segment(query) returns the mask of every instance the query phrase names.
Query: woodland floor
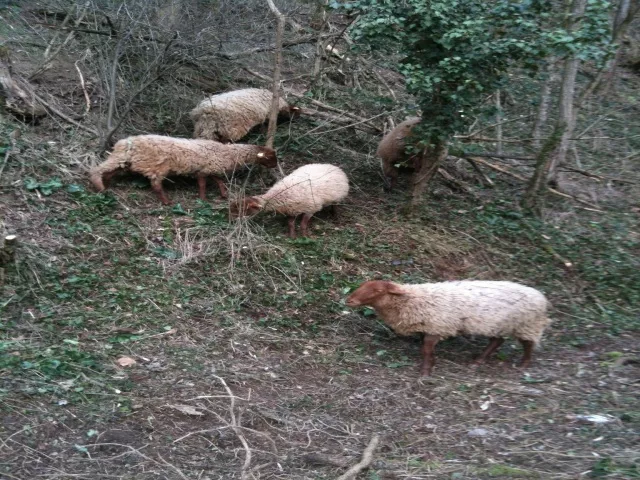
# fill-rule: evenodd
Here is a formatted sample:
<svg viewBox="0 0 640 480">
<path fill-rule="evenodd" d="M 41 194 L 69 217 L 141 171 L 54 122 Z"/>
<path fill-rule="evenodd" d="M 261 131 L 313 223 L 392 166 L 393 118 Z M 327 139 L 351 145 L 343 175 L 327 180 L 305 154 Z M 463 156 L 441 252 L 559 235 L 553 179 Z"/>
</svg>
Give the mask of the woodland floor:
<svg viewBox="0 0 640 480">
<path fill-rule="evenodd" d="M 280 130 L 284 171 L 315 160 L 340 163 L 352 180 L 352 192 L 336 220 L 322 213 L 314 222 L 312 239 L 284 238 L 285 220 L 264 215 L 247 222 L 228 223 L 226 204 L 210 186 L 208 203 L 197 200 L 194 180 L 177 179 L 166 188 L 175 206 L 161 207 L 144 180 L 128 178 L 117 181 L 106 195 L 91 192 L 84 170 L 95 158 L 96 145 L 66 125 L 47 118 L 38 126 L 25 126 L 7 117 L 2 120 L 3 142 L 18 125 L 23 133 L 0 178 L 0 202 L 7 231 L 18 235 L 17 265 L 7 269 L 0 304 L 0 478 L 127 479 L 337 478 L 346 468 L 319 463 L 318 453 L 353 465 L 374 434 L 381 436 L 374 462 L 361 479 L 640 478 L 640 333 L 638 329 L 638 201 L 620 195 L 603 202 L 606 214 L 584 210 L 563 199 L 550 199 L 545 223 L 523 218 L 516 205 L 523 183 L 487 170 L 497 188 L 483 189 L 470 175 L 476 197 L 450 191 L 438 181 L 417 218 L 410 221 L 400 215 L 407 186 L 406 176 L 395 193 L 383 195 L 374 138 L 343 130 L 321 137 L 303 134 L 316 124 L 304 119 Z M 419 338 L 398 338 L 368 311 L 346 309 L 343 298 L 360 283 L 375 277 L 407 282 L 438 281 L 466 278 L 515 280 L 544 290 L 553 304 L 553 322 L 531 368 L 524 372 L 512 367 L 522 353 L 516 342 L 507 341 L 496 358 L 474 371 L 468 363 L 483 350 L 486 339 L 459 337 L 439 344 L 433 378 L 418 378 Z M 260 192 L 271 176 L 253 171 L 247 186 Z M 551 251 L 571 260 L 575 267 L 567 270 Z M 576 415 L 603 415 L 602 424 Z M 252 458 L 242 475 L 248 449 Z"/>
</svg>

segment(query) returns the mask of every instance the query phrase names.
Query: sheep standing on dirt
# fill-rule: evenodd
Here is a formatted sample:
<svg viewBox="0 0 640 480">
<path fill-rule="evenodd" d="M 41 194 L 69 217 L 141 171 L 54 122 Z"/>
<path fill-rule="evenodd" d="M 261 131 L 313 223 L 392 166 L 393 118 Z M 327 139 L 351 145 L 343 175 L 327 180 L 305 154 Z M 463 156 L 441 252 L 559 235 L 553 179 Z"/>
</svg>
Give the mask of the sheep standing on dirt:
<svg viewBox="0 0 640 480">
<path fill-rule="evenodd" d="M 228 145 L 208 140 L 195 140 L 153 135 L 143 135 L 126 138 L 117 142 L 112 152 L 106 161 L 90 170 L 90 178 L 97 191 L 103 191 L 115 174 L 124 170 L 139 173 L 150 179 L 152 188 L 165 206 L 170 203 L 162 187 L 163 180 L 169 175 L 192 175 L 197 177 L 200 199 L 206 200 L 206 178 L 210 176 L 217 182 L 222 197 L 227 198 L 227 189 L 221 177 L 231 173 L 239 167 L 256 163 L 271 168 L 277 166 L 277 158 L 274 149 L 254 145 L 240 144 Z"/>
<path fill-rule="evenodd" d="M 263 195 L 248 197 L 231 205 L 230 212 L 232 218 L 247 215 L 253 215 L 261 211 L 271 211 L 289 216 L 288 236 L 295 239 L 295 218 L 302 213 L 301 228 L 303 237 L 308 236 L 308 225 L 312 216 L 326 206 L 332 206 L 335 216 L 335 204 L 345 198 L 350 190 L 347 176 L 340 168 L 329 164 L 309 164 L 297 169 L 279 181 Z"/>
<path fill-rule="evenodd" d="M 406 146 L 405 142 L 405 138 L 410 135 L 412 128 L 420 122 L 421 118 L 417 117 L 410 117 L 396 126 L 395 128 L 385 135 L 379 144 L 376 154 L 382 161 L 383 173 L 385 177 L 385 181 L 389 184 L 384 187 L 389 190 L 394 188 L 397 182 L 398 174 L 398 169 L 397 164 L 408 159 L 411 160 L 405 151 Z"/>
<path fill-rule="evenodd" d="M 520 367 L 529 366 L 533 349 L 539 342 L 544 330 L 551 322 L 547 315 L 548 302 L 544 295 L 535 289 L 511 282 L 495 281 L 465 281 L 404 285 L 386 281 L 369 281 L 364 283 L 348 297 L 346 304 L 352 307 L 370 305 L 397 334 L 406 335 L 420 332 L 424 334 L 422 375 L 430 375 L 435 362 L 434 351 L 435 345 L 442 339 L 463 334 L 480 335 L 490 337 L 490 343 L 475 363 L 481 364 L 502 345 L 504 336 L 512 336 L 518 339 L 524 348 L 524 354 Z"/>
<path fill-rule="evenodd" d="M 250 88 L 214 95 L 204 100 L 195 108 L 191 111 L 190 116 L 194 123 L 194 137 L 199 138 L 219 141 L 225 143 L 234 142 L 242 138 L 254 127 L 265 122 L 268 118 L 273 97 L 272 91 L 264 89 Z M 299 114 L 299 107 L 289 106 L 283 98 L 279 98 L 279 119 L 288 119 Z"/>
</svg>

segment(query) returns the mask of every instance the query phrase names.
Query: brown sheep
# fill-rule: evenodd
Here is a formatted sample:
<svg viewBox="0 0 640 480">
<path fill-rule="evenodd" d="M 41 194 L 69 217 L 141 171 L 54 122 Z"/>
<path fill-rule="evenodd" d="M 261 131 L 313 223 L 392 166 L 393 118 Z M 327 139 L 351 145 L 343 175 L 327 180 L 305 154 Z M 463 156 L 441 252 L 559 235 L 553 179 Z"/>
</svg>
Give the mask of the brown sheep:
<svg viewBox="0 0 640 480">
<path fill-rule="evenodd" d="M 390 190 L 396 186 L 398 175 L 398 171 L 397 164 L 406 160 L 414 161 L 413 157 L 409 157 L 405 151 L 406 145 L 405 138 L 410 136 L 412 128 L 421 121 L 421 117 L 410 117 L 396 126 L 395 128 L 385 135 L 379 144 L 376 154 L 382 161 L 382 167 L 386 182 L 385 189 Z"/>
</svg>

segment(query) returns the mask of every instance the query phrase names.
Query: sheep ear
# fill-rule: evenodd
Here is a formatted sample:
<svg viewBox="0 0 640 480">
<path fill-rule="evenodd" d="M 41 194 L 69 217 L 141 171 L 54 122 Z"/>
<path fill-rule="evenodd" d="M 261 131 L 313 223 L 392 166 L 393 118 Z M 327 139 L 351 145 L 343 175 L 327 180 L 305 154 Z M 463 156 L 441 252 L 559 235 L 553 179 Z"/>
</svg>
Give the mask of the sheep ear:
<svg viewBox="0 0 640 480">
<path fill-rule="evenodd" d="M 259 152 L 257 155 L 258 158 L 261 158 L 265 156 L 266 155 L 262 152 Z"/>
<path fill-rule="evenodd" d="M 386 292 L 390 294 L 399 295 L 401 295 L 405 293 L 399 285 L 390 282 L 388 283 L 387 284 L 387 288 Z"/>
</svg>

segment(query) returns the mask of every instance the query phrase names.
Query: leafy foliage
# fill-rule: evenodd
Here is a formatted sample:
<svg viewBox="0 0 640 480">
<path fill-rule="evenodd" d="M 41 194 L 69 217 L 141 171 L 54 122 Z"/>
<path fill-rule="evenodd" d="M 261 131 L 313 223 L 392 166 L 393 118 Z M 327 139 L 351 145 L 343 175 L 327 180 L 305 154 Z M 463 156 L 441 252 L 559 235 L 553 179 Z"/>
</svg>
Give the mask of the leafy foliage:
<svg viewBox="0 0 640 480">
<path fill-rule="evenodd" d="M 482 108 L 483 100 L 489 94 L 507 83 L 509 69 L 517 65 L 534 71 L 551 54 L 558 56 L 579 52 L 583 58 L 603 59 L 606 54 L 604 46 L 609 39 L 607 17 L 609 3 L 601 0 L 591 1 L 581 29 L 570 33 L 557 25 L 551 2 L 528 0 L 517 2 L 505 0 L 495 2 L 410 0 L 401 2 L 386 0 L 361 0 L 344 4 L 333 3 L 333 7 L 360 14 L 360 18 L 351 31 L 354 37 L 373 49 L 401 55 L 399 70 L 405 77 L 408 91 L 417 97 L 427 124 L 421 127 L 429 140 L 447 139 L 464 128 L 472 117 Z"/>
</svg>

